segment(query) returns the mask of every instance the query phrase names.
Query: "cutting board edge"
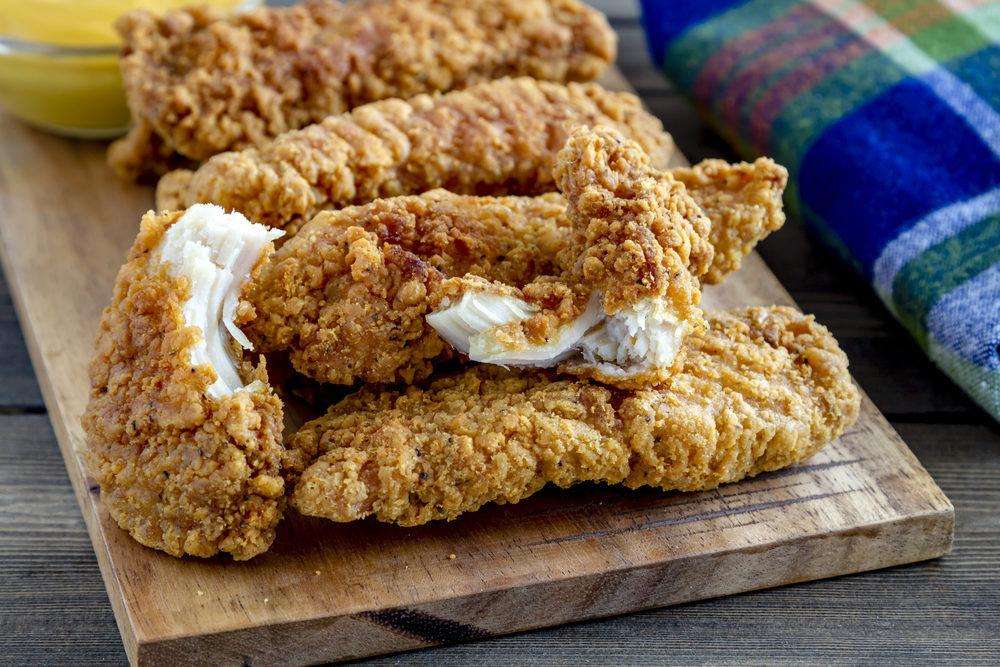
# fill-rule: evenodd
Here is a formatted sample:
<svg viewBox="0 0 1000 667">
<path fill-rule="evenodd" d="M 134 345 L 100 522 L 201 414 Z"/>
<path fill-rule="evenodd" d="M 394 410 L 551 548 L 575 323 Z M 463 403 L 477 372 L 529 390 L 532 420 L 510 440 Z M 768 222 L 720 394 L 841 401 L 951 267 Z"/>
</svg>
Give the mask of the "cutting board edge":
<svg viewBox="0 0 1000 667">
<path fill-rule="evenodd" d="M 243 629 L 159 639 L 136 638 L 134 652 L 128 651 L 131 664 L 176 667 L 201 664 L 209 657 L 214 664 L 250 664 L 293 665 L 353 659 L 488 638 L 781 586 L 847 575 L 930 560 L 949 554 L 953 545 L 954 508 L 950 506 L 853 527 L 826 534 L 815 533 L 769 544 L 726 550 L 595 573 L 429 601 L 410 606 L 301 619 L 282 624 L 267 622 Z M 662 584 L 675 571 L 702 576 L 715 583 L 708 589 L 676 591 Z M 746 580 L 773 570 L 766 562 L 776 554 L 800 567 L 780 581 L 761 576 L 751 588 L 745 585 Z M 344 625 L 355 626 L 370 650 L 344 652 L 329 644 L 344 637 Z M 459 620 L 462 609 L 489 609 L 490 617 L 471 622 Z M 441 633 L 434 641 L 417 635 L 409 626 L 426 628 L 437 624 Z M 855 561 L 825 557 L 831 549 L 855 552 Z M 885 549 L 885 543 L 897 537 L 906 549 Z M 590 608 L 582 608 L 567 597 L 581 597 Z M 740 571 L 730 582 L 719 571 Z M 305 638 L 314 640 L 304 654 Z M 924 536 L 923 540 L 912 540 L 914 531 Z"/>
</svg>

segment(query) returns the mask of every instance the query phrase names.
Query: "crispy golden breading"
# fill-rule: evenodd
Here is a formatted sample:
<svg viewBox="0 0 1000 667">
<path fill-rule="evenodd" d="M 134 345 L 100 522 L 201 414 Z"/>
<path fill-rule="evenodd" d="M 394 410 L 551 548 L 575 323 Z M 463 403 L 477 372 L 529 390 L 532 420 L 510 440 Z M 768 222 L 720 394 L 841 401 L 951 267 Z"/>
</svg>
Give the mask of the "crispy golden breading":
<svg viewBox="0 0 1000 667">
<path fill-rule="evenodd" d="M 424 319 L 444 299 L 458 300 L 474 275 L 494 282 L 483 289 L 525 289 L 517 295 L 546 310 L 518 330 L 527 345 L 543 340 L 562 322 L 578 316 L 596 288 L 605 287 L 607 308 L 620 309 L 630 300 L 657 297 L 683 318 L 699 318 L 697 273 L 705 271 L 712 255 L 707 239 L 709 223 L 683 193 L 683 186 L 652 170 L 640 149 L 610 130 L 579 130 L 561 155 L 560 179 L 574 205 L 567 207 L 559 196 L 489 198 L 457 195 L 441 190 L 418 196 L 392 198 L 318 215 L 276 253 L 246 296 L 257 318 L 243 323 L 248 336 L 264 351 L 287 349 L 295 369 L 313 378 L 332 383 L 412 381 L 431 374 L 434 360 L 453 354 Z"/>
<path fill-rule="evenodd" d="M 787 169 L 768 158 L 759 158 L 753 163 L 730 164 L 722 160 L 714 159 L 705 160 L 691 168 L 675 168 L 670 172 L 673 177 L 686 185 L 689 193 L 712 221 L 711 240 L 715 253 L 712 266 L 701 280 L 708 285 L 722 282 L 728 273 L 738 270 L 744 257 L 753 249 L 757 242 L 782 226 L 786 220 L 781 200 L 788 177 Z"/>
<path fill-rule="evenodd" d="M 443 282 L 443 278 L 476 277 L 521 289 L 540 276 L 551 276 L 558 271 L 557 255 L 571 246 L 574 238 L 563 197 L 551 193 L 537 198 L 464 196 L 436 190 L 423 196 L 385 199 L 361 206 L 320 213 L 280 250 L 263 271 L 249 297 L 258 317 L 248 325 L 248 335 L 265 351 L 288 349 L 296 370 L 327 383 L 350 384 L 358 379 L 384 382 L 417 380 L 432 373 L 433 361 L 451 355 L 448 348 L 423 320 L 443 295 L 457 299 L 463 283 Z M 780 187 L 761 175 L 785 170 L 765 159 L 752 165 L 713 164 L 711 169 L 696 168 L 669 172 L 698 173 L 688 190 L 692 198 L 708 206 L 712 237 L 723 243 L 738 236 L 743 242 L 724 246 L 723 261 L 713 258 L 709 271 L 720 281 L 726 272 L 740 266 L 734 254 L 753 247 L 753 233 L 765 235 L 785 217 L 778 208 L 762 218 L 759 205 L 763 191 L 780 208 Z M 759 187 L 729 187 L 749 172 Z"/>
<path fill-rule="evenodd" d="M 639 143 L 656 168 L 665 169 L 674 145 L 658 119 L 644 110 L 635 95 L 610 92 L 596 84 L 558 84 L 520 78 L 492 81 L 442 95 L 421 95 L 407 101 L 395 99 L 371 103 L 297 131 L 289 132 L 260 148 L 216 155 L 194 172 L 177 171 L 162 178 L 156 200 L 160 210 L 180 209 L 197 202 L 211 202 L 243 213 L 253 221 L 293 231 L 320 210 L 367 202 L 377 198 L 419 193 L 436 188 L 477 195 L 537 194 L 554 190 L 553 169 L 555 158 L 574 126 L 608 124 Z"/>
<path fill-rule="evenodd" d="M 268 549 L 285 505 L 285 469 L 293 462 L 282 444 L 282 403 L 268 386 L 264 365 L 254 368 L 243 360 L 240 371 L 249 388 L 215 398 L 210 390 L 219 377 L 214 366 L 192 362 L 195 347 L 204 342 L 203 330 L 186 322 L 183 307 L 190 293 L 187 276 L 172 277 L 166 262 L 158 261 L 158 248 L 169 227 L 181 217 L 179 212 L 157 216 L 146 214 L 127 261 L 118 274 L 111 305 L 104 313 L 90 370 L 91 398 L 82 419 L 89 446 L 88 462 L 111 516 L 139 542 L 177 556 L 188 554 L 207 557 L 222 551 L 244 560 Z"/>
<path fill-rule="evenodd" d="M 563 197 L 553 192 L 537 197 L 475 197 L 438 190 L 418 196 L 402 196 L 318 214 L 266 264 L 249 297 L 258 317 L 248 324 L 247 333 L 263 351 L 289 350 L 294 367 L 306 375 L 329 383 L 350 384 L 358 378 L 411 382 L 432 372 L 432 360 L 448 352 L 439 337 L 423 322 L 430 305 L 424 297 L 445 277 L 476 276 L 520 288 L 538 277 L 557 271 L 556 256 L 574 240 Z M 765 187 L 726 189 L 734 174 L 784 169 L 761 159 L 752 166 L 741 164 L 671 170 L 670 174 L 699 174 L 699 179 L 689 179 L 688 194 L 705 208 L 712 226 L 711 237 L 724 243 L 736 237 L 743 240 L 717 251 L 706 275 L 718 281 L 741 264 L 734 253 L 751 249 L 756 239 L 751 234 L 765 235 L 785 219 L 779 207 L 761 218 L 758 205 Z M 780 207 L 780 191 L 772 195 Z"/>
<path fill-rule="evenodd" d="M 432 382 L 428 387 L 382 392 L 368 388 L 349 396 L 291 438 L 290 445 L 320 456 L 304 472 L 293 490 L 290 504 L 304 514 L 346 522 L 374 514 L 379 520 L 409 526 L 437 519 L 450 519 L 490 502 L 518 502 L 550 482 L 563 488 L 583 480 L 688 491 L 704 490 L 803 460 L 843 433 L 857 418 L 861 398 L 847 371 L 847 359 L 825 327 L 791 308 L 750 308 L 708 316 L 708 329 L 688 336 L 683 368 L 660 387 L 641 390 L 621 390 L 587 381 L 556 377 L 541 371 L 513 372 L 483 365 Z"/>
<path fill-rule="evenodd" d="M 473 360 L 522 367 L 549 367 L 558 364 L 561 371 L 621 386 L 639 386 L 662 379 L 671 369 L 685 335 L 702 323 L 699 276 L 709 268 L 714 252 L 708 240 L 711 224 L 680 183 L 667 173 L 653 169 L 640 147 L 610 127 L 575 128 L 558 157 L 553 176 L 567 203 L 567 216 L 572 224 L 572 239 L 557 257 L 558 272 L 539 276 L 521 289 L 464 277 L 449 279 L 445 287 L 448 297 L 427 320 L 445 338 Z"/>
<path fill-rule="evenodd" d="M 291 8 L 260 9 L 244 14 L 227 14 L 204 7 L 180 9 L 158 16 L 144 9 L 125 14 L 115 25 L 123 40 L 121 72 L 135 128 L 126 138 L 112 146 L 108 161 L 125 178 L 165 172 L 171 152 L 199 162 L 223 151 L 260 145 L 274 137 L 375 100 L 460 88 L 485 80 L 520 75 L 561 82 L 591 80 L 600 75 L 616 54 L 616 35 L 600 13 L 575 0 L 389 0 L 341 3 L 331 0 L 316 0 Z"/>
<path fill-rule="evenodd" d="M 414 196 L 377 200 L 367 205 L 320 213 L 276 252 L 246 295 L 257 316 L 242 328 L 262 351 L 287 349 L 296 370 L 324 382 L 351 384 L 358 378 L 368 381 L 411 381 L 431 374 L 433 360 L 447 353 L 447 346 L 425 323 L 424 317 L 436 299 L 436 289 L 445 276 L 471 273 L 518 285 L 551 271 L 557 250 L 564 245 L 569 225 L 561 198 L 556 195 L 495 198 L 463 196 L 440 190 Z"/>
</svg>

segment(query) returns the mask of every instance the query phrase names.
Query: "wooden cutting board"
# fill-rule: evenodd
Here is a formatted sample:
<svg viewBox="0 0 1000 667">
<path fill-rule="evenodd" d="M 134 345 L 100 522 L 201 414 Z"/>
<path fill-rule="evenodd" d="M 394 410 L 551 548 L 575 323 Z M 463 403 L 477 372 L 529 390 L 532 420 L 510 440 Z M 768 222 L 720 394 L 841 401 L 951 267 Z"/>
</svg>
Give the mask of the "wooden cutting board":
<svg viewBox="0 0 1000 667">
<path fill-rule="evenodd" d="M 60 139 L 33 130 L 0 113 L 0 235 L 3 264 L 66 466 L 90 533 L 129 659 L 135 664 L 200 665 L 301 664 L 363 656 L 465 640 L 939 557 L 950 549 L 954 518 L 951 504 L 867 397 L 858 422 L 847 434 L 801 465 L 705 493 L 689 494 L 638 491 L 588 484 L 568 490 L 548 489 L 515 506 L 492 506 L 449 523 L 405 529 L 369 521 L 339 524 L 289 515 L 271 551 L 244 564 L 225 558 L 179 560 L 136 544 L 109 519 L 83 461 L 84 440 L 79 420 L 89 393 L 86 370 L 101 312 L 108 302 L 115 275 L 136 233 L 140 215 L 154 204 L 151 188 L 121 184 L 104 163 L 104 144 Z M 707 309 L 792 301 L 758 256 L 751 254 L 741 272 L 704 295 Z"/>
</svg>

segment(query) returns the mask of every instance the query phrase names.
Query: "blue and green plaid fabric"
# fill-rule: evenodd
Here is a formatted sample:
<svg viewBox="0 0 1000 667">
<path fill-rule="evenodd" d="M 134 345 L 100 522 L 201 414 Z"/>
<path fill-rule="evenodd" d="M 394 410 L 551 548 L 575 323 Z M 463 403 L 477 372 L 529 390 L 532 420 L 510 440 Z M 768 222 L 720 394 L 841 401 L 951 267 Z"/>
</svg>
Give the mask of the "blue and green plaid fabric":
<svg viewBox="0 0 1000 667">
<path fill-rule="evenodd" d="M 643 18 L 653 59 L 729 141 L 747 156 L 768 154 L 789 168 L 791 179 L 786 200 L 791 213 L 803 219 L 870 281 L 879 296 L 930 357 L 992 415 L 1000 420 L 1000 2 L 901 0 L 643 0 Z"/>
</svg>

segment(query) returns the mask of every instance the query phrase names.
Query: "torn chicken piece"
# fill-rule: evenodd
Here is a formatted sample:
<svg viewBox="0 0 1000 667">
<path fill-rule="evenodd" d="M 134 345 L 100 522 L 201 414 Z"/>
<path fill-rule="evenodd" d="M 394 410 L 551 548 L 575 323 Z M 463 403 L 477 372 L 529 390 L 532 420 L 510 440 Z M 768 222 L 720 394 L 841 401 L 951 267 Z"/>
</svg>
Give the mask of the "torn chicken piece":
<svg viewBox="0 0 1000 667">
<path fill-rule="evenodd" d="M 714 253 L 708 239 L 711 224 L 680 183 L 653 168 L 640 148 L 609 127 L 575 129 L 558 159 L 554 176 L 567 202 L 567 216 L 573 225 L 573 239 L 558 256 L 559 274 L 538 277 L 520 290 L 468 276 L 446 280 L 441 289 L 443 298 L 426 320 L 445 340 L 475 361 L 518 367 L 559 366 L 560 370 L 620 386 L 637 386 L 661 380 L 669 373 L 685 336 L 701 323 L 699 276 L 708 271 Z"/>
<path fill-rule="evenodd" d="M 738 270 L 743 259 L 761 239 L 782 226 L 786 222 L 781 199 L 789 176 L 787 170 L 768 158 L 758 158 L 755 162 L 731 164 L 719 159 L 705 160 L 690 168 L 675 168 L 669 171 L 672 177 L 685 184 L 688 192 L 712 222 L 710 237 L 715 253 L 712 265 L 702 278 L 704 284 L 716 284 L 722 282 L 729 273 Z"/>
<path fill-rule="evenodd" d="M 597 84 L 560 84 L 520 78 L 492 81 L 442 95 L 420 95 L 409 100 L 386 100 L 368 104 L 298 131 L 288 132 L 263 147 L 216 155 L 195 171 L 178 170 L 162 177 L 156 191 L 159 210 L 180 209 L 198 202 L 211 202 L 241 212 L 257 222 L 294 231 L 321 210 L 440 188 L 463 194 L 490 195 L 533 195 L 555 190 L 553 171 L 556 156 L 574 126 L 611 125 L 641 146 L 657 169 L 666 169 L 674 144 L 656 117 L 646 112 L 634 94 L 609 92 Z"/>
<path fill-rule="evenodd" d="M 372 101 L 454 89 L 503 76 L 522 75 L 559 82 L 595 80 L 616 56 L 616 37 L 603 14 L 575 0 L 383 0 L 379 2 L 316 0 L 291 8 L 261 8 L 245 14 L 224 13 L 205 7 L 183 8 L 159 16 L 142 9 L 125 14 L 115 25 L 123 40 L 121 71 L 134 125 L 129 135 L 111 147 L 109 161 L 124 178 L 162 172 L 170 165 L 173 152 L 199 162 L 223 151 L 260 145 L 274 137 Z"/>
<path fill-rule="evenodd" d="M 242 357 L 242 348 L 250 344 L 234 324 L 240 292 L 281 233 L 214 206 L 200 205 L 183 212 L 145 216 L 127 262 L 118 273 L 111 305 L 104 314 L 90 367 L 91 396 L 82 420 L 87 439 L 89 467 L 101 487 L 102 500 L 114 519 L 140 543 L 175 555 L 211 556 L 222 551 L 242 561 L 268 550 L 284 507 L 286 469 L 295 462 L 282 443 L 282 403 L 269 386 L 263 363 L 256 367 Z"/>
<path fill-rule="evenodd" d="M 439 298 L 438 288 L 447 276 L 474 274 L 517 286 L 555 270 L 555 258 L 570 230 L 562 199 L 554 194 L 532 197 L 472 197 L 439 190 L 420 195 L 377 200 L 367 205 L 320 213 L 277 251 L 248 292 L 243 329 L 262 351 L 288 350 L 295 370 L 327 383 L 350 384 L 357 379 L 372 382 L 414 381 L 430 375 L 434 361 L 450 355 L 450 349 L 425 322 L 426 315 Z"/>
<path fill-rule="evenodd" d="M 509 367 L 558 367 L 562 372 L 589 377 L 618 386 L 641 386 L 655 381 L 670 372 L 692 323 L 682 321 L 663 300 L 646 298 L 609 316 L 604 309 L 600 290 L 587 293 L 585 288 L 575 289 L 546 277 L 521 289 L 475 276 L 444 280 L 438 290 L 443 296 L 438 310 L 427 315 L 427 323 L 452 346 L 473 361 Z"/>
<path fill-rule="evenodd" d="M 344 522 L 374 515 L 378 520 L 408 526 L 455 517 L 489 503 L 516 503 L 551 482 L 563 488 L 585 480 L 684 491 L 704 490 L 802 461 L 845 432 L 858 416 L 860 396 L 849 375 L 847 359 L 829 332 L 810 317 L 785 306 L 708 314 L 706 328 L 687 337 L 683 366 L 661 386 L 638 390 L 617 389 L 585 380 L 553 376 L 545 371 L 508 371 L 484 365 L 433 381 L 428 387 L 386 392 L 366 388 L 333 406 L 327 415 L 307 424 L 290 439 L 290 445 L 318 458 L 302 473 L 289 501 L 300 513 Z"/>
<path fill-rule="evenodd" d="M 247 334 L 262 351 L 288 350 L 295 369 L 315 379 L 331 383 L 416 381 L 430 375 L 436 362 L 453 354 L 424 318 L 445 295 L 459 303 L 453 313 L 469 319 L 468 326 L 457 316 L 439 326 L 458 333 L 452 342 L 460 344 L 484 329 L 537 314 L 537 308 L 509 297 L 535 279 L 558 273 L 557 256 L 575 241 L 564 198 L 554 192 L 537 197 L 474 197 L 438 190 L 418 196 L 397 197 L 319 214 L 279 249 L 257 279 L 247 297 L 255 318 L 243 325 Z M 765 233 L 769 225 L 760 225 L 757 209 L 739 198 L 729 201 L 739 214 L 710 216 L 713 236 L 725 238 L 725 225 L 733 225 L 747 239 L 745 227 Z M 697 182 L 689 192 L 695 201 L 716 202 L 731 174 L 746 170 L 745 164 L 706 172 L 725 182 Z M 577 322 L 584 325 L 591 316 L 604 317 L 596 300 Z M 729 254 L 723 266 L 714 259 L 709 272 L 721 273 L 734 265 Z M 601 358 L 611 358 L 610 342 L 590 338 L 590 347 L 606 346 Z M 447 278 L 464 277 L 448 295 L 442 289 Z M 633 321 L 646 330 L 657 322 L 636 317 Z M 655 342 L 672 338 L 659 334 L 647 337 Z M 616 334 L 619 341 L 631 335 L 627 330 Z M 491 282 L 475 283 L 473 275 Z M 490 297 L 490 291 L 500 291 L 499 298 Z M 735 190 L 738 198 L 749 189 Z M 772 218 L 784 218 L 779 209 Z M 456 287 L 469 287 L 463 294 Z"/>
</svg>

